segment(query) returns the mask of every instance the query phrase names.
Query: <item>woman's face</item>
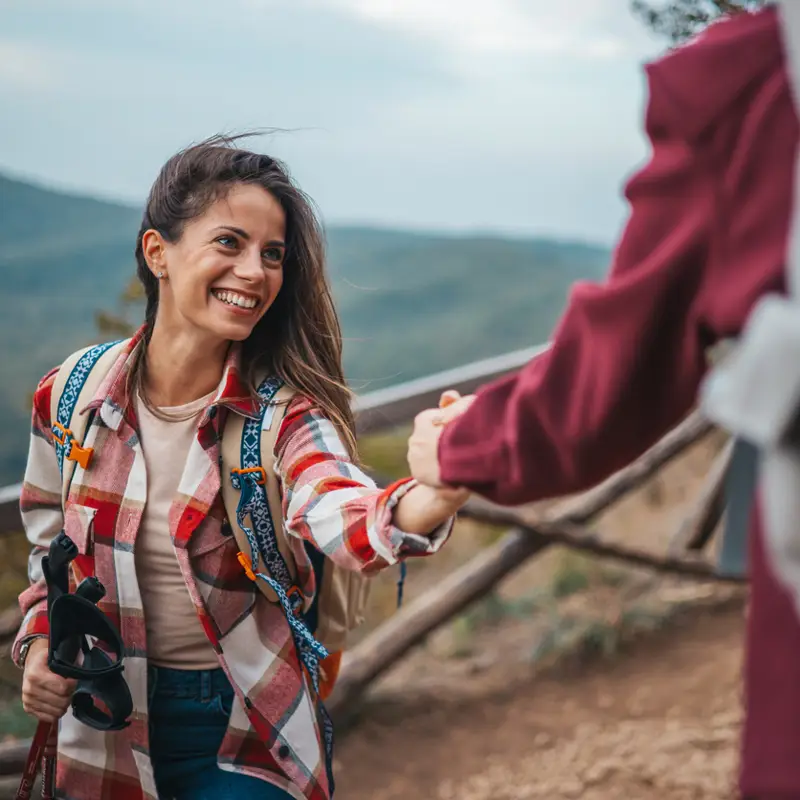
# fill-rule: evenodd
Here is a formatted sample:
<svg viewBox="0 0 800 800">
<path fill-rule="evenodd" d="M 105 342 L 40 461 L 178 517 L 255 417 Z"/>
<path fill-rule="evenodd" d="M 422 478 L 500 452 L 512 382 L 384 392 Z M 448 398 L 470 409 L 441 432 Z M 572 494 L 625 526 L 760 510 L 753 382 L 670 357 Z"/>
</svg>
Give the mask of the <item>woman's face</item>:
<svg viewBox="0 0 800 800">
<path fill-rule="evenodd" d="M 145 235 L 143 246 L 148 263 L 156 274 L 161 271 L 158 321 L 174 333 L 192 332 L 209 340 L 241 341 L 246 339 L 274 301 L 282 286 L 286 225 L 285 213 L 276 199 L 262 187 L 250 184 L 234 185 L 226 196 L 212 204 L 203 215 L 187 223 L 178 242 L 169 244 L 153 231 Z"/>
</svg>

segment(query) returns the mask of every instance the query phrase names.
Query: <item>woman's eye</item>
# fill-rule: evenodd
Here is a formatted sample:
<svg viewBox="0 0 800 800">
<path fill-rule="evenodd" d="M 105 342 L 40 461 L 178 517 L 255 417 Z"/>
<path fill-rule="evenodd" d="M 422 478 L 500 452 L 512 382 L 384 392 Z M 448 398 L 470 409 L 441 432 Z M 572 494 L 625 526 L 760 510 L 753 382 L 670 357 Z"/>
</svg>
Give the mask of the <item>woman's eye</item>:
<svg viewBox="0 0 800 800">
<path fill-rule="evenodd" d="M 280 248 L 274 247 L 276 248 L 269 248 L 264 251 L 263 256 L 266 260 L 274 263 L 277 262 L 281 262 L 283 258 L 283 250 Z"/>
<path fill-rule="evenodd" d="M 231 249 L 237 247 L 237 242 L 235 237 L 225 235 L 217 238 L 215 241 L 224 247 Z"/>
</svg>

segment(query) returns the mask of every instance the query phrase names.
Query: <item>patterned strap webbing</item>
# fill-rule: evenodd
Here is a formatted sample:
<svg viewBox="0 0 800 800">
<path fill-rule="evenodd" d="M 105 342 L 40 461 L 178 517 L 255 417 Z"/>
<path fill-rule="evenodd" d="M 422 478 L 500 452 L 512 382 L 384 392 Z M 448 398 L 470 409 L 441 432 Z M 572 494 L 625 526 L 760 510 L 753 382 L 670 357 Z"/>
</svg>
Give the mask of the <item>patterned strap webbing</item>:
<svg viewBox="0 0 800 800">
<path fill-rule="evenodd" d="M 103 354 L 118 342 L 111 342 L 94 346 L 83 354 L 73 368 L 66 382 L 58 403 L 56 420 L 58 425 L 53 424 L 52 429 L 55 439 L 56 454 L 59 470 L 63 476 L 63 461 L 69 454 L 74 440 L 72 434 L 64 431 L 69 431 L 74 410 L 81 392 L 91 371 Z"/>
<path fill-rule="evenodd" d="M 291 573 L 279 549 L 266 491 L 266 478 L 261 458 L 261 432 L 268 414 L 275 413 L 271 402 L 283 385 L 282 381 L 269 377 L 257 388 L 262 404 L 262 414 L 256 419 L 247 419 L 243 428 L 241 444 L 241 469 L 231 471 L 232 485 L 240 494 L 237 510 L 237 522 L 247 537 L 251 550 L 251 569 L 257 578 L 266 582 L 277 595 L 293 634 L 298 652 L 312 682 L 317 698 L 317 711 L 321 723 L 325 744 L 328 779 L 332 789 L 333 735 L 332 723 L 319 697 L 319 663 L 329 655 L 323 645 L 315 639 L 303 615 L 304 598 L 292 579 Z M 259 553 L 266 567 L 266 573 L 257 571 Z M 252 528 L 245 523 L 249 514 Z"/>
</svg>

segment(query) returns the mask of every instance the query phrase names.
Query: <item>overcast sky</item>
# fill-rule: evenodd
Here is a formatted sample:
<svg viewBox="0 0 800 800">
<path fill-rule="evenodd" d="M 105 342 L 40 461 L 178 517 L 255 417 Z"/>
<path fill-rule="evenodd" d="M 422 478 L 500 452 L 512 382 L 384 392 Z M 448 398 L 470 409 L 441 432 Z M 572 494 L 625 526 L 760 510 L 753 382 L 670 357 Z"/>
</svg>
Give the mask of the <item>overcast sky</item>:
<svg viewBox="0 0 800 800">
<path fill-rule="evenodd" d="M 628 0 L 221 0 L 67 0 L 0 0 L 0 170 L 60 187 L 140 203 L 162 162 L 178 148 L 216 132 L 268 127 L 293 129 L 256 143 L 258 148 L 287 160 L 296 178 L 318 203 L 327 223 L 366 223 L 428 229 L 474 229 L 549 234 L 612 242 L 626 216 L 621 183 L 648 155 L 642 132 L 644 85 L 642 64 L 664 48 L 629 15 Z"/>
</svg>

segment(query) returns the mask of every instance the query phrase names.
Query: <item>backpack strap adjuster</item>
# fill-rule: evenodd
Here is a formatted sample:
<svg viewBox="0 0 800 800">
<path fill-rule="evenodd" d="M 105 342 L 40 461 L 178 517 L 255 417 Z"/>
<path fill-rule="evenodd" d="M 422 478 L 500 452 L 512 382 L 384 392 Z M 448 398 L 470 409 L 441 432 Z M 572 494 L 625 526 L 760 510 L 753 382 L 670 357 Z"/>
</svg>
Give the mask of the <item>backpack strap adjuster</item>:
<svg viewBox="0 0 800 800">
<path fill-rule="evenodd" d="M 254 466 L 256 467 L 242 468 L 235 468 L 231 469 L 231 476 L 235 475 L 240 476 L 248 474 L 256 475 L 255 482 L 259 485 L 266 485 L 267 478 L 265 470 L 263 466 Z"/>
<path fill-rule="evenodd" d="M 71 430 L 67 428 L 57 421 L 54 421 L 52 429 L 53 439 L 61 446 L 66 446 L 67 442 L 73 440 L 73 434 Z"/>
<path fill-rule="evenodd" d="M 237 553 L 237 559 L 242 567 L 248 579 L 254 582 L 257 580 L 257 576 L 253 570 L 251 560 L 246 554 L 241 551 Z"/>
<path fill-rule="evenodd" d="M 93 448 L 88 448 L 78 445 L 71 430 L 55 420 L 52 429 L 53 437 L 56 443 L 65 448 L 64 458 L 77 463 L 84 469 L 88 469 L 93 453 Z"/>
<path fill-rule="evenodd" d="M 295 616 L 300 616 L 304 607 L 304 599 L 300 588 L 296 585 L 292 585 L 286 593 L 289 604 Z M 258 577 L 254 571 L 250 557 L 241 551 L 237 553 L 237 559 L 242 567 L 245 574 L 249 580 L 256 582 Z"/>
<path fill-rule="evenodd" d="M 286 593 L 295 615 L 300 616 L 304 606 L 304 599 L 300 588 L 296 585 L 292 585 Z"/>
</svg>

